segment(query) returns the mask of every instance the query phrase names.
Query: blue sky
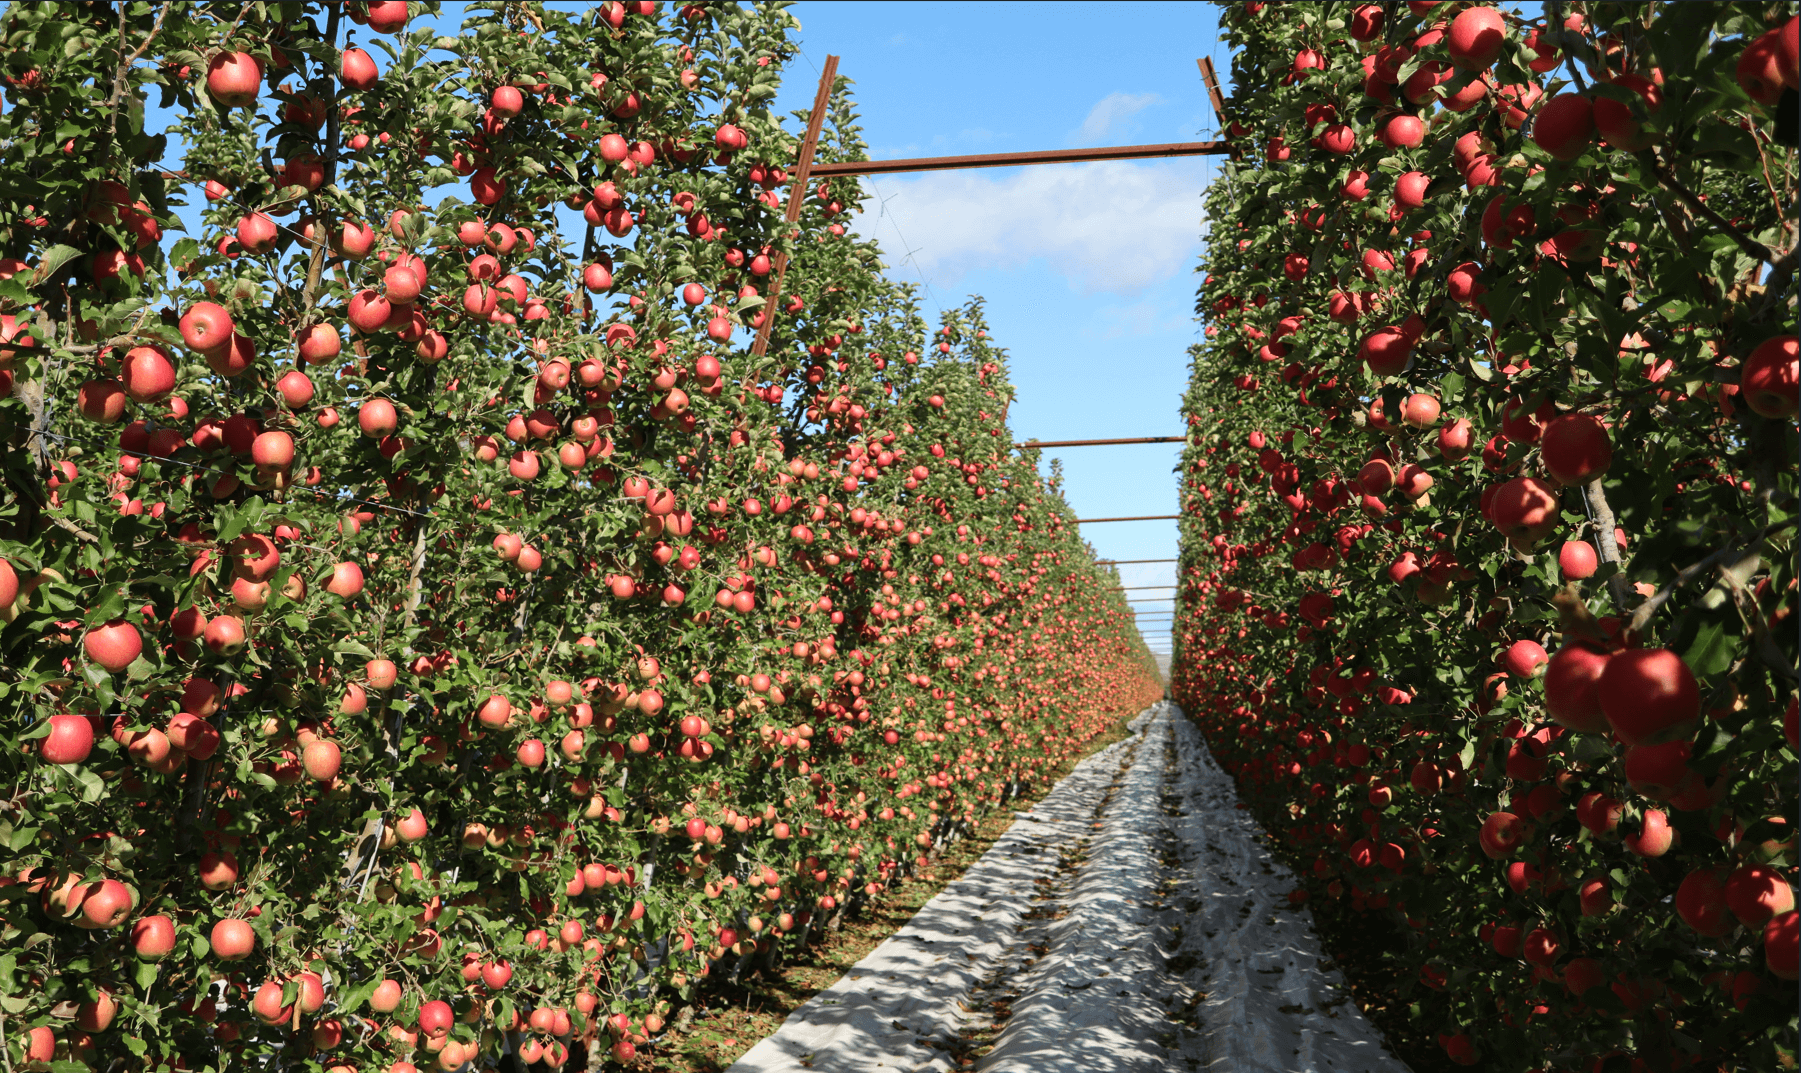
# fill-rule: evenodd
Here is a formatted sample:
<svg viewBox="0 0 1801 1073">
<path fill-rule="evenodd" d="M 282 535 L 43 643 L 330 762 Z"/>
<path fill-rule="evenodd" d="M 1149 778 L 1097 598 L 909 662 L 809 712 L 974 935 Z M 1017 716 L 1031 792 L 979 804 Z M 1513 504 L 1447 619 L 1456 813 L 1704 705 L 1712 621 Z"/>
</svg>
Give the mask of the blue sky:
<svg viewBox="0 0 1801 1073">
<path fill-rule="evenodd" d="M 1188 346 L 1200 338 L 1192 309 L 1203 226 L 1200 193 L 1217 171 L 1208 157 L 1170 160 L 961 171 L 866 178 L 866 210 L 857 227 L 882 243 L 893 277 L 921 284 L 928 315 L 981 294 L 997 341 L 1009 350 L 1019 397 L 1009 414 L 1016 436 L 1049 440 L 1178 434 Z M 802 56 L 777 102 L 784 112 L 809 107 L 826 54 L 840 55 L 839 73 L 851 79 L 872 158 L 882 158 L 1198 140 L 1212 136 L 1215 124 L 1195 60 L 1209 54 L 1222 75 L 1230 68 L 1211 5 L 800 2 L 791 9 L 802 25 Z M 1061 449 L 1068 498 L 1081 518 L 1175 513 L 1177 444 Z M 1093 524 L 1083 533 L 1104 558 L 1174 558 L 1176 522 Z M 1172 582 L 1173 563 L 1121 567 L 1127 586 Z M 1146 640 L 1166 648 L 1166 616 L 1146 620 Z"/>
</svg>

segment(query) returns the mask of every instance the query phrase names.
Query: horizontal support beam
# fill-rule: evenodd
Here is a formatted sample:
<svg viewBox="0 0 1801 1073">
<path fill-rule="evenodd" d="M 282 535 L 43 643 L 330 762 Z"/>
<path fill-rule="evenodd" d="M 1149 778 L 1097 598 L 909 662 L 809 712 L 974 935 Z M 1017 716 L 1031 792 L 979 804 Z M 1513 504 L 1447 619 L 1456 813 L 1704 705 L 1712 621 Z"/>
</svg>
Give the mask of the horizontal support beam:
<svg viewBox="0 0 1801 1073">
<path fill-rule="evenodd" d="M 1179 587 L 1173 584 L 1168 585 L 1155 585 L 1137 586 L 1117 587 L 1109 591 L 1133 591 L 1153 589 L 1173 589 Z"/>
<path fill-rule="evenodd" d="M 1076 523 L 1081 524 L 1111 522 L 1125 522 L 1151 520 L 1178 520 L 1181 515 L 1161 515 L 1159 516 L 1140 516 L 1122 517 L 1078 519 Z"/>
<path fill-rule="evenodd" d="M 1184 442 L 1185 437 L 1179 436 L 1152 437 L 1050 441 L 1027 441 L 1014 444 L 1019 449 L 1034 448 L 1135 444 L 1177 443 Z"/>
<path fill-rule="evenodd" d="M 1225 154 L 1231 149 L 1224 141 L 1198 142 L 1038 151 L 852 162 L 813 163 L 810 174 L 815 178 L 843 175 L 863 175 L 994 167 Z"/>
<path fill-rule="evenodd" d="M 1119 560 L 1097 560 L 1095 565 L 1120 564 L 1168 563 L 1178 562 L 1178 559 L 1172 558 L 1168 559 Z"/>
</svg>

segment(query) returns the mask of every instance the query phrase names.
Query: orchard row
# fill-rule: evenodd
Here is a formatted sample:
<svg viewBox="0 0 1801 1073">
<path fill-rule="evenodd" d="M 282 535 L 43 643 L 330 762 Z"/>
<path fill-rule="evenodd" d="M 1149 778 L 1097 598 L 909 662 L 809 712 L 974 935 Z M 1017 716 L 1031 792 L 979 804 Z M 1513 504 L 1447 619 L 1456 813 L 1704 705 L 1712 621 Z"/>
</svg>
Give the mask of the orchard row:
<svg viewBox="0 0 1801 1073">
<path fill-rule="evenodd" d="M 974 302 L 928 329 L 909 292 L 882 278 L 878 249 L 846 231 L 852 188 L 796 182 L 798 127 L 771 112 L 797 25 L 779 6 L 600 4 L 578 15 L 536 3 L 474 4 L 458 29 L 431 3 L 139 3 L 116 10 L 69 2 L 16 7 L 6 15 L 0 223 L 0 703 L 8 717 L 0 832 L 12 857 L 0 886 L 0 1007 L 11 1069 L 227 1069 L 278 1058 L 285 1068 L 344 1071 L 489 1068 L 507 1051 L 527 1062 L 631 1062 L 722 965 L 752 972 L 810 939 L 1161 692 L 1113 573 L 1096 568 L 1056 487 L 1011 442 L 1007 367 Z M 842 86 L 831 93 L 818 159 L 857 159 L 864 150 Z"/>
<path fill-rule="evenodd" d="M 1789 1068 L 1796 1061 L 1796 341 L 1797 21 L 1788 4 L 1546 4 L 1552 22 L 1472 3 L 1230 4 L 1222 21 L 1234 54 L 1233 160 L 1209 196 L 1210 237 L 1198 310 L 1208 323 L 1184 406 L 1193 435 L 1182 462 L 1183 547 L 1172 688 L 1306 880 L 1293 897 L 1338 899 L 1366 917 L 1399 984 L 1388 1029 L 1460 1064 L 1500 1071 Z"/>
</svg>

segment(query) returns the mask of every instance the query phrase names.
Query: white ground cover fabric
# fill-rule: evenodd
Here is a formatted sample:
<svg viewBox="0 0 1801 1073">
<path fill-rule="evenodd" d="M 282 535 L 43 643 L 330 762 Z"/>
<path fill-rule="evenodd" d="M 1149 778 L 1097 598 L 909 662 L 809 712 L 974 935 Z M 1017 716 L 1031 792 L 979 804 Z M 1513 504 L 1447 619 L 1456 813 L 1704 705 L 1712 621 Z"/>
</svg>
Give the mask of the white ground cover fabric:
<svg viewBox="0 0 1801 1073">
<path fill-rule="evenodd" d="M 1287 906 L 1295 880 L 1265 849 L 1228 776 L 1214 763 L 1194 725 L 1170 704 L 1159 704 L 1132 721 L 1134 735 L 1084 760 L 959 879 L 926 904 L 908 924 L 744 1055 L 727 1073 L 856 1073 L 972 1069 L 997 1073 L 1131 1073 L 1166 1070 L 1217 1073 L 1408 1073 L 1351 1001 L 1336 970 L 1322 958 L 1308 912 Z M 958 1064 L 963 1053 L 992 1046 L 972 1067 Z"/>
</svg>

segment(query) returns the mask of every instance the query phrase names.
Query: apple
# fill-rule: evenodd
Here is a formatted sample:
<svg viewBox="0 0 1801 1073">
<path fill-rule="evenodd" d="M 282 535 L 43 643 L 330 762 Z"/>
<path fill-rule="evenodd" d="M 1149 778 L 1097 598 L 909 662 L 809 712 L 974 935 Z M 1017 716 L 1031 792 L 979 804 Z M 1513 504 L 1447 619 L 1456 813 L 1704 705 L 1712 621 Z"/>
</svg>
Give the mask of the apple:
<svg viewBox="0 0 1801 1073">
<path fill-rule="evenodd" d="M 108 878 L 89 885 L 80 903 L 80 917 L 76 922 L 78 926 L 93 930 L 111 929 L 123 924 L 135 907 L 135 897 L 132 891 L 121 882 Z"/>
<path fill-rule="evenodd" d="M 1526 836 L 1526 825 L 1517 815 L 1507 812 L 1494 812 L 1486 818 L 1479 833 L 1479 843 L 1485 854 L 1492 859 L 1503 859 L 1510 856 L 1524 843 Z"/>
<path fill-rule="evenodd" d="M 260 92 L 263 75 L 262 65 L 254 56 L 241 52 L 220 52 L 209 61 L 206 79 L 207 93 L 216 101 L 229 108 L 253 106 Z"/>
<path fill-rule="evenodd" d="M 506 961 L 496 961 L 483 966 L 480 974 L 483 985 L 490 991 L 498 991 L 506 987 L 512 978 L 512 969 Z"/>
<path fill-rule="evenodd" d="M 119 1004 L 111 991 L 104 987 L 100 987 L 95 999 L 81 1004 L 77 1009 L 76 1024 L 82 1031 L 91 1033 L 104 1032 L 111 1026 L 118 1011 Z"/>
<path fill-rule="evenodd" d="M 365 402 L 358 411 L 358 423 L 363 435 L 370 438 L 380 438 L 391 434 L 396 430 L 398 422 L 398 413 L 393 403 L 386 399 L 377 398 Z"/>
<path fill-rule="evenodd" d="M 90 756 L 95 740 L 93 727 L 85 716 L 64 714 L 49 716 L 50 734 L 40 741 L 39 749 L 41 757 L 48 763 L 59 764 L 80 764 Z"/>
<path fill-rule="evenodd" d="M 1502 661 L 1504 667 L 1516 678 L 1527 680 L 1538 677 L 1547 663 L 1547 655 L 1545 649 L 1535 641 L 1528 639 L 1523 639 L 1514 642 L 1507 650 Z"/>
<path fill-rule="evenodd" d="M 243 622 L 234 616 L 222 615 L 213 618 L 207 622 L 203 636 L 206 647 L 216 655 L 234 655 L 242 651 L 247 644 L 247 640 Z"/>
<path fill-rule="evenodd" d="M 307 744 L 303 749 L 302 764 L 307 776 L 317 782 L 329 782 L 338 774 L 341 764 L 341 748 L 334 742 L 320 739 Z"/>
<path fill-rule="evenodd" d="M 453 1010 L 449 1003 L 442 1000 L 432 1000 L 421 1005 L 418 1015 L 418 1030 L 429 1038 L 442 1038 L 448 1034 L 455 1021 Z"/>
<path fill-rule="evenodd" d="M 399 1007 L 403 998 L 403 989 L 397 981 L 383 977 L 372 991 L 368 1000 L 371 1009 L 378 1013 L 392 1013 Z"/>
<path fill-rule="evenodd" d="M 1538 478 L 1521 477 L 1512 479 L 1496 489 L 1489 506 L 1489 515 L 1503 535 L 1517 545 L 1530 546 L 1548 534 L 1560 521 L 1557 497 L 1554 488 Z"/>
<path fill-rule="evenodd" d="M 198 866 L 198 875 L 203 887 L 210 891 L 218 891 L 228 889 L 236 884 L 240 876 L 239 863 L 231 853 L 220 851 L 209 851 L 201 856 Z"/>
<path fill-rule="evenodd" d="M 1735 66 L 1735 77 L 1742 89 L 1755 101 L 1763 105 L 1772 106 L 1778 103 L 1785 87 L 1784 53 L 1781 30 L 1772 30 L 1754 39 L 1745 47 Z"/>
<path fill-rule="evenodd" d="M 1602 712 L 1618 740 L 1629 746 L 1657 744 L 1681 737 L 1688 737 L 1700 713 L 1699 685 L 1693 674 L 1679 656 L 1666 649 L 1631 649 L 1611 655 L 1595 684 Z"/>
<path fill-rule="evenodd" d="M 1792 887 L 1781 871 L 1764 864 L 1751 864 L 1736 868 L 1725 882 L 1724 891 L 1725 906 L 1746 928 L 1760 928 L 1773 918 L 1794 910 L 1795 900 Z"/>
<path fill-rule="evenodd" d="M 1571 960 L 1565 967 L 1563 977 L 1565 985 L 1571 995 L 1579 999 L 1591 991 L 1606 985 L 1606 972 L 1600 962 L 1592 958 L 1580 957 Z"/>
<path fill-rule="evenodd" d="M 1378 136 L 1382 143 L 1392 149 L 1416 148 L 1424 142 L 1425 124 L 1419 117 L 1406 114 L 1398 114 L 1391 117 L 1381 124 L 1378 130 Z"/>
<path fill-rule="evenodd" d="M 1565 541 L 1560 549 L 1558 558 L 1560 573 L 1565 579 L 1578 580 L 1592 577 L 1598 569 L 1598 557 L 1593 544 L 1583 540 Z"/>
<path fill-rule="evenodd" d="M 1696 774 L 1687 766 L 1693 747 L 1690 741 L 1680 739 L 1662 744 L 1631 747 L 1626 752 L 1624 772 L 1629 785 L 1637 792 L 1654 800 L 1667 801 L 1696 779 Z"/>
<path fill-rule="evenodd" d="M 1437 440 L 1437 447 L 1440 455 L 1448 461 L 1458 461 L 1468 456 L 1474 444 L 1474 431 L 1471 422 L 1465 418 L 1458 418 L 1450 424 L 1441 428 Z"/>
<path fill-rule="evenodd" d="M 1578 888 L 1578 899 L 1581 912 L 1584 917 L 1604 916 L 1613 909 L 1615 902 L 1609 881 L 1603 877 L 1593 877 L 1580 884 Z"/>
<path fill-rule="evenodd" d="M 1381 328 L 1365 337 L 1359 347 L 1359 356 L 1376 376 L 1393 376 L 1404 372 L 1411 362 L 1415 340 L 1400 327 L 1391 325 Z"/>
<path fill-rule="evenodd" d="M 179 321 L 179 327 L 185 344 L 192 350 L 203 352 L 213 351 L 229 342 L 236 330 L 234 322 L 225 307 L 210 301 L 201 301 L 192 305 Z"/>
<path fill-rule="evenodd" d="M 1430 178 L 1420 171 L 1409 171 L 1397 177 L 1395 187 L 1395 203 L 1404 209 L 1416 209 L 1423 206 L 1427 189 L 1430 184 Z"/>
<path fill-rule="evenodd" d="M 365 580 L 361 567 L 353 562 L 340 562 L 333 567 L 332 577 L 325 587 L 326 591 L 343 598 L 348 599 L 357 595 L 363 591 Z"/>
<path fill-rule="evenodd" d="M 261 212 L 251 212 L 240 219 L 235 232 L 239 245 L 246 251 L 253 254 L 263 254 L 272 251 L 276 246 L 279 236 L 278 227 L 269 216 Z"/>
<path fill-rule="evenodd" d="M 1575 160 L 1592 144 L 1595 131 L 1593 108 L 1589 98 L 1576 93 L 1562 93 L 1545 103 L 1533 119 L 1532 141 L 1556 160 L 1567 162 Z"/>
<path fill-rule="evenodd" d="M 1501 14 L 1494 8 L 1479 6 L 1465 9 L 1452 20 L 1447 37 L 1447 49 L 1454 65 L 1469 71 L 1481 71 L 1492 65 L 1499 55 L 1505 43 L 1505 23 Z"/>
<path fill-rule="evenodd" d="M 1798 956 L 1801 952 L 1801 915 L 1793 909 L 1774 917 L 1764 925 L 1763 934 L 1766 964 L 1770 972 L 1779 978 L 1792 981 L 1801 976 L 1801 966 L 1798 962 Z"/>
<path fill-rule="evenodd" d="M 183 711 L 173 716 L 164 732 L 174 747 L 196 760 L 205 760 L 214 755 L 221 741 L 219 731 L 202 717 Z"/>
<path fill-rule="evenodd" d="M 294 1010 L 292 1005 L 282 1005 L 282 999 L 285 988 L 282 982 L 271 980 L 263 983 L 256 992 L 251 1004 L 252 1013 L 264 1024 L 275 1025 L 286 1023 L 292 1019 Z"/>
<path fill-rule="evenodd" d="M 1745 360 L 1740 369 L 1740 396 L 1755 413 L 1768 418 L 1785 420 L 1793 418 L 1801 406 L 1801 337 L 1793 335 L 1771 337 L 1758 345 Z"/>
<path fill-rule="evenodd" d="M 117 618 L 89 630 L 84 637 L 84 650 L 89 660 L 113 673 L 123 672 L 139 657 L 143 648 L 142 638 L 137 628 L 123 618 Z"/>
<path fill-rule="evenodd" d="M 141 917 L 134 923 L 130 934 L 134 952 L 139 959 L 150 961 L 156 961 L 168 956 L 173 952 L 176 942 L 176 932 L 173 920 L 166 915 L 156 914 Z"/>
<path fill-rule="evenodd" d="M 121 372 L 121 381 L 125 392 L 134 401 L 142 403 L 159 403 L 168 398 L 176 385 L 176 371 L 166 354 L 154 347 L 141 346 L 130 349 L 125 355 Z"/>
<path fill-rule="evenodd" d="M 1623 842 L 1627 849 L 1636 855 L 1648 858 L 1657 858 L 1667 853 L 1673 844 L 1674 832 L 1668 823 L 1666 814 L 1662 810 L 1650 809 L 1643 812 L 1639 834 L 1627 834 Z"/>
<path fill-rule="evenodd" d="M 350 89 L 360 91 L 367 90 L 374 86 L 379 79 L 380 75 L 373 60 L 367 52 L 359 48 L 349 48 L 341 54 L 340 77 L 345 86 Z"/>
<path fill-rule="evenodd" d="M 1553 418 L 1544 425 L 1540 434 L 1540 450 L 1546 468 L 1557 481 L 1566 486 L 1584 484 L 1605 474 L 1611 466 L 1613 454 L 1611 442 L 1605 426 L 1594 416 L 1576 413 L 1566 413 Z"/>
</svg>

